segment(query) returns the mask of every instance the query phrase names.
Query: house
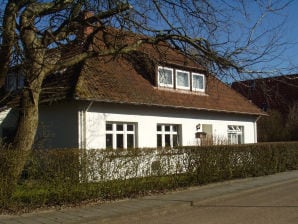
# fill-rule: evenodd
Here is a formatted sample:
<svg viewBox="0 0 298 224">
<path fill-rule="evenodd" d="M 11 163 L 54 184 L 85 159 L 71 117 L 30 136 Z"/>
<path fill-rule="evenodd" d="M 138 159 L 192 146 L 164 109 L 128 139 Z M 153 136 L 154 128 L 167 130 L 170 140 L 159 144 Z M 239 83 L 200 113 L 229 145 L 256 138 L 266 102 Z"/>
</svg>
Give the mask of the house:
<svg viewBox="0 0 298 224">
<path fill-rule="evenodd" d="M 253 79 L 251 80 L 240 81 L 232 83 L 232 88 L 244 96 L 251 101 L 260 108 L 265 111 L 272 110 L 277 110 L 285 115 L 289 112 L 289 107 L 297 102 L 298 90 L 298 74 L 291 74 L 293 75 L 288 75 L 273 77 Z"/>
<path fill-rule="evenodd" d="M 291 74 L 293 75 L 288 75 L 256 79 L 241 81 L 232 83 L 232 88 L 241 94 L 264 111 L 268 112 L 271 117 L 264 117 L 258 121 L 258 125 L 259 141 L 273 141 L 298 140 L 298 119 L 297 115 L 298 111 L 298 102 L 297 98 L 298 94 L 298 74 Z"/>
<path fill-rule="evenodd" d="M 89 59 L 78 65 L 51 75 L 45 80 L 41 100 L 37 139 L 43 139 L 43 148 L 82 148 L 89 149 L 96 148 L 165 147 L 186 146 L 204 144 L 208 139 L 216 143 L 240 144 L 257 142 L 257 135 L 256 120 L 264 113 L 241 95 L 219 80 L 213 75 L 207 72 L 205 68 L 164 42 L 157 44 L 145 44 L 132 52 L 124 55 L 108 56 Z M 112 46 L 138 38 L 133 34 L 124 38 L 120 31 L 116 34 L 101 32 L 96 35 L 94 42 L 95 46 L 107 47 L 107 41 Z M 11 130 L 16 123 L 11 120 L 7 122 L 14 110 L 6 110 L 1 112 L 1 121 L 0 135 L 6 136 L 5 131 Z"/>
</svg>

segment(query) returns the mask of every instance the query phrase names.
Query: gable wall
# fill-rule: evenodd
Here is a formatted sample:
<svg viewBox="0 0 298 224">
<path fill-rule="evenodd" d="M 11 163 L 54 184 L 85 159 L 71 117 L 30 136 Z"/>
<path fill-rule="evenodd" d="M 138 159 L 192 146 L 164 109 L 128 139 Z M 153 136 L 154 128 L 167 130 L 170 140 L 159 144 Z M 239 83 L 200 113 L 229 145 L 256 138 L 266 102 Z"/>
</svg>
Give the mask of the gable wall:
<svg viewBox="0 0 298 224">
<path fill-rule="evenodd" d="M 3 133 L 3 129 L 8 128 L 12 128 L 16 127 L 18 119 L 18 115 L 17 111 L 13 110 L 9 108 L 2 111 L 0 111 L 0 136 L 1 138 Z"/>
<path fill-rule="evenodd" d="M 77 104 L 74 102 L 65 102 L 61 103 L 57 103 L 52 105 L 44 105 L 40 107 L 39 122 L 38 132 L 36 137 L 37 141 L 37 144 L 40 143 L 40 148 L 78 148 L 78 125 Z"/>
<path fill-rule="evenodd" d="M 199 145 L 198 141 L 195 137 L 196 127 L 197 124 L 208 124 L 212 124 L 212 132 L 216 140 L 222 142 L 227 140 L 227 125 L 239 125 L 244 126 L 244 130 L 245 134 L 244 143 L 256 143 L 255 122 L 256 117 L 250 116 L 228 114 L 207 112 L 202 112 L 193 110 L 189 110 L 162 108 L 143 106 L 138 106 L 118 104 L 114 104 L 94 103 L 89 107 L 84 119 L 86 125 L 85 136 L 86 141 L 84 147 L 89 149 L 94 148 L 105 148 L 105 126 L 106 122 L 128 122 L 135 123 L 137 127 L 137 137 L 136 135 L 137 147 L 141 148 L 146 147 L 156 147 L 157 141 L 157 137 L 156 128 L 157 124 L 177 124 L 181 126 L 182 132 L 182 145 L 186 146 L 191 145 Z"/>
</svg>

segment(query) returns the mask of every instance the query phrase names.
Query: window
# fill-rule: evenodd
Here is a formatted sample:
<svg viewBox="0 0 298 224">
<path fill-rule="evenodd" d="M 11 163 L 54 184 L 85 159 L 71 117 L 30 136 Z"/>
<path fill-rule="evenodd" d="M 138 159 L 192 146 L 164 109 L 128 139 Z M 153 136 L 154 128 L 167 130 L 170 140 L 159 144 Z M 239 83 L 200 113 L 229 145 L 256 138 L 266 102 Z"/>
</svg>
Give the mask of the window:
<svg viewBox="0 0 298 224">
<path fill-rule="evenodd" d="M 2 128 L 2 136 L 1 136 L 3 141 L 6 143 L 12 143 L 16 133 L 16 128 L 14 127 L 4 127 L 6 128 Z"/>
<path fill-rule="evenodd" d="M 195 91 L 205 91 L 205 82 L 204 78 L 205 79 L 203 74 L 193 73 L 192 74 L 192 90 Z"/>
<path fill-rule="evenodd" d="M 173 81 L 173 69 L 168 68 L 164 67 L 160 67 L 159 65 L 158 70 L 158 84 L 159 86 L 168 87 L 172 87 L 174 86 Z"/>
<path fill-rule="evenodd" d="M 228 143 L 231 144 L 243 144 L 244 142 L 244 128 L 243 126 L 229 125 L 228 126 Z"/>
<path fill-rule="evenodd" d="M 121 148 L 132 148 L 136 147 L 135 138 L 136 129 L 136 125 L 132 123 L 113 123 L 109 122 L 107 123 L 106 124 L 106 148 L 114 148 L 112 149 Z"/>
<path fill-rule="evenodd" d="M 21 89 L 24 87 L 24 83 L 25 79 L 23 75 L 17 74 L 11 73 L 13 74 L 9 74 L 6 78 L 6 89 L 7 91 L 11 91 Z"/>
<path fill-rule="evenodd" d="M 172 147 L 179 146 L 180 144 L 179 133 L 179 125 L 165 124 L 158 124 L 157 127 L 157 147 Z"/>
<path fill-rule="evenodd" d="M 182 89 L 190 89 L 190 85 L 189 72 L 178 70 L 176 70 L 176 87 Z"/>
</svg>

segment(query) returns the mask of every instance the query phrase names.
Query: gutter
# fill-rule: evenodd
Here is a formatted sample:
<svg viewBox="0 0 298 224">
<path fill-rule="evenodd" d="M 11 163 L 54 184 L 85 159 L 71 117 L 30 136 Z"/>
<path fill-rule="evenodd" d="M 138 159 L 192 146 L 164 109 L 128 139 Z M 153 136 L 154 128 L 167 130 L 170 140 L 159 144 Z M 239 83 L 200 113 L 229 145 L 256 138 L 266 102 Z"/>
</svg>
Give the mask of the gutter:
<svg viewBox="0 0 298 224">
<path fill-rule="evenodd" d="M 200 111 L 217 112 L 221 112 L 231 114 L 249 115 L 258 116 L 268 116 L 268 114 L 263 112 L 257 113 L 244 112 L 236 111 L 232 111 L 216 109 L 200 108 L 192 107 L 174 106 L 169 105 L 153 104 L 144 103 L 132 102 L 122 102 L 111 100 L 100 100 L 90 99 L 86 98 L 82 99 L 78 97 L 76 97 L 75 100 L 87 101 L 96 102 L 108 103 L 125 104 L 131 105 L 148 106 L 153 106 L 166 108 L 183 109 L 193 110 Z"/>
</svg>

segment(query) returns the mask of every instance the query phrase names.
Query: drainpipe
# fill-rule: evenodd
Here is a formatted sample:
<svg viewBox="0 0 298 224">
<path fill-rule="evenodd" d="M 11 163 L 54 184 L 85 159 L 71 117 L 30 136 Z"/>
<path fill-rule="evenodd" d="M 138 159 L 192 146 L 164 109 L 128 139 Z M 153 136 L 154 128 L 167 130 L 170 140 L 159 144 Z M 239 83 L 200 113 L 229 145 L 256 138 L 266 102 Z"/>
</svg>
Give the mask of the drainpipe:
<svg viewBox="0 0 298 224">
<path fill-rule="evenodd" d="M 88 111 L 91 107 L 93 103 L 93 101 L 92 101 L 90 102 L 89 102 L 86 108 L 79 111 L 79 145 L 80 149 L 86 149 L 87 144 L 86 143 L 86 138 L 87 138 L 86 134 L 87 124 L 87 120 L 86 115 Z"/>
<path fill-rule="evenodd" d="M 257 122 L 261 117 L 262 116 L 258 116 L 255 121 L 254 124 L 254 142 L 257 143 Z"/>
<path fill-rule="evenodd" d="M 84 127 L 84 136 L 83 134 L 84 140 L 84 149 L 86 149 L 87 143 L 86 145 L 87 134 L 86 136 L 87 124 L 87 120 L 86 116 L 87 117 L 86 115 L 89 110 L 91 107 L 93 103 L 93 101 L 89 102 L 89 103 L 87 107 L 83 112 L 83 117 L 84 121 L 83 119 Z"/>
</svg>

